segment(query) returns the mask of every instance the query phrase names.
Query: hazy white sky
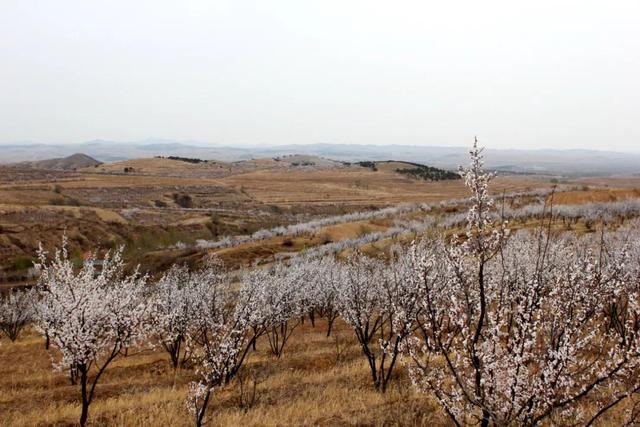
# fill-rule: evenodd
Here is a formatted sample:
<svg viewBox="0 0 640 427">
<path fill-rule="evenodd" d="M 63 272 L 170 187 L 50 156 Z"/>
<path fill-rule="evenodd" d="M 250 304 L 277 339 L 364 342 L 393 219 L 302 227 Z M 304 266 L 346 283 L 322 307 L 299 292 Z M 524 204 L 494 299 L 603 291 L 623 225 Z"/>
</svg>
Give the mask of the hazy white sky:
<svg viewBox="0 0 640 427">
<path fill-rule="evenodd" d="M 564 1 L 560 0 L 514 1 L 336 1 L 272 0 L 268 1 L 0 0 L 0 141 L 79 142 L 91 139 L 135 140 L 151 136 L 228 144 L 342 143 L 468 145 L 476 133 L 487 146 L 495 148 L 589 148 L 640 152 L 640 1 Z"/>
</svg>

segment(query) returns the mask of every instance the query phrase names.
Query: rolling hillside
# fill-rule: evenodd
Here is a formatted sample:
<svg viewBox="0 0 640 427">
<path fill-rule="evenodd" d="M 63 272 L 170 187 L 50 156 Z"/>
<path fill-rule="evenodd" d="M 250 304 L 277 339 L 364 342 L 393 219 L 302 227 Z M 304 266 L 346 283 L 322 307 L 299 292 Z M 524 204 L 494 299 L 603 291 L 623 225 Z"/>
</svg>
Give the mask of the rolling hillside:
<svg viewBox="0 0 640 427">
<path fill-rule="evenodd" d="M 17 166 L 39 169 L 72 171 L 90 167 L 94 167 L 103 163 L 85 154 L 80 153 L 76 153 L 67 157 L 61 158 L 55 158 L 36 161 L 21 162 Z"/>
</svg>

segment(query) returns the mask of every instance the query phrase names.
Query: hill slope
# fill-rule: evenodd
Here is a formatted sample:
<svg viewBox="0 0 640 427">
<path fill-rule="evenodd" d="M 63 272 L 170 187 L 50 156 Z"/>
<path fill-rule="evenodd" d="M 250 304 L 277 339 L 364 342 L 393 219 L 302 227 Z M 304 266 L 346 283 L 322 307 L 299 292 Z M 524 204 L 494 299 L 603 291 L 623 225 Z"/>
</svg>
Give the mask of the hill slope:
<svg viewBox="0 0 640 427">
<path fill-rule="evenodd" d="M 273 158 L 291 155 L 299 155 L 329 158 L 339 161 L 355 162 L 364 160 L 377 161 L 389 159 L 427 164 L 436 168 L 453 169 L 467 163 L 467 147 L 455 147 L 392 145 L 316 144 L 303 145 L 257 146 L 238 146 L 234 147 L 196 143 L 192 141 L 148 140 L 127 142 L 99 141 L 76 144 L 26 144 L 0 145 L 0 163 L 11 163 L 21 161 L 31 161 L 64 156 L 80 151 L 104 162 L 158 156 L 174 156 L 231 162 L 261 158 Z M 508 172 L 578 176 L 637 175 L 640 171 L 640 154 L 587 150 L 559 150 L 543 149 L 537 150 L 525 149 L 519 150 L 487 149 L 487 168 Z"/>
<path fill-rule="evenodd" d="M 76 153 L 67 157 L 61 158 L 56 158 L 36 161 L 24 162 L 17 164 L 20 166 L 38 169 L 55 170 L 75 170 L 83 168 L 92 167 L 102 164 L 103 163 L 83 153 Z"/>
</svg>

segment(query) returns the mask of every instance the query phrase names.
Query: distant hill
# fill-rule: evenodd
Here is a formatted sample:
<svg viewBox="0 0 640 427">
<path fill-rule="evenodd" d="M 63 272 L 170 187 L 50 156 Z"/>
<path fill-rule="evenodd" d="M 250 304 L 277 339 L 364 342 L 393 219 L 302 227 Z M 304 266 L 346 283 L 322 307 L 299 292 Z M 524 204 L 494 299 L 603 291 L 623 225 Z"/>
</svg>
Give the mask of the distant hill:
<svg viewBox="0 0 640 427">
<path fill-rule="evenodd" d="M 179 177 L 206 178 L 218 178 L 231 175 L 262 170 L 324 170 L 345 167 L 345 163 L 315 156 L 297 155 L 287 155 L 282 157 L 250 159 L 230 162 L 179 156 L 159 156 L 124 160 L 113 162 L 105 162 L 96 167 L 85 168 L 84 172 L 91 172 L 115 174 L 172 176 Z"/>
<path fill-rule="evenodd" d="M 89 167 L 94 167 L 103 163 L 85 154 L 80 153 L 76 153 L 67 157 L 47 159 L 43 160 L 17 163 L 20 166 L 38 169 L 55 170 L 65 170 L 67 171 L 76 170 Z"/>
<path fill-rule="evenodd" d="M 285 159 L 289 156 L 299 156 L 300 165 L 307 163 L 306 157 L 320 158 L 351 162 L 366 161 L 378 161 L 392 159 L 424 164 L 441 169 L 453 169 L 468 163 L 468 148 L 459 147 L 393 145 L 320 144 L 241 147 L 233 147 L 200 143 L 193 141 L 176 141 L 157 139 L 147 139 L 142 141 L 122 142 L 96 140 L 78 144 L 26 144 L 0 145 L 0 163 L 10 163 L 24 161 L 35 161 L 57 157 L 63 157 L 79 151 L 103 162 L 162 156 L 169 156 L 228 162 L 256 159 Z M 640 154 L 622 153 L 610 151 L 584 150 L 512 150 L 486 149 L 486 167 L 506 173 L 520 173 L 563 176 L 634 175 L 640 173 Z"/>
</svg>

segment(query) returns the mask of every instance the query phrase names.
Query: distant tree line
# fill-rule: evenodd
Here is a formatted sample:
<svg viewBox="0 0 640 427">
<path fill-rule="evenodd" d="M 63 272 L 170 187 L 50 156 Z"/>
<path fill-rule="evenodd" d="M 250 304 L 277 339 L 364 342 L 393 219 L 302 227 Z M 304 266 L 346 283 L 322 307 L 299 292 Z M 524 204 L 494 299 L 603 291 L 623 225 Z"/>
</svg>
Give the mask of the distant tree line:
<svg viewBox="0 0 640 427">
<path fill-rule="evenodd" d="M 361 161 L 357 163 L 362 167 L 369 168 L 373 170 L 373 171 L 377 171 L 376 163 L 371 161 Z"/>
<path fill-rule="evenodd" d="M 396 172 L 399 173 L 411 176 L 415 178 L 419 178 L 430 181 L 453 180 L 461 178 L 459 174 L 455 172 L 450 171 L 429 166 L 415 164 L 415 168 L 405 169 L 396 169 Z"/>
<path fill-rule="evenodd" d="M 300 161 L 292 162 L 291 165 L 293 166 L 314 166 L 315 164 L 315 162 L 304 160 Z"/>
<path fill-rule="evenodd" d="M 459 173 L 420 164 L 402 161 L 401 163 L 405 163 L 414 166 L 413 168 L 404 168 L 406 169 L 397 168 L 395 172 L 426 180 L 433 181 L 460 179 Z M 362 167 L 368 168 L 374 171 L 378 170 L 376 161 L 361 161 L 356 164 Z M 387 163 L 395 162 L 392 160 L 384 162 Z"/>
<path fill-rule="evenodd" d="M 156 156 L 156 158 L 166 159 L 173 160 L 181 161 L 191 163 L 197 164 L 200 163 L 206 163 L 209 161 L 196 158 L 191 158 L 176 156 L 166 156 L 168 157 L 162 156 Z"/>
</svg>

